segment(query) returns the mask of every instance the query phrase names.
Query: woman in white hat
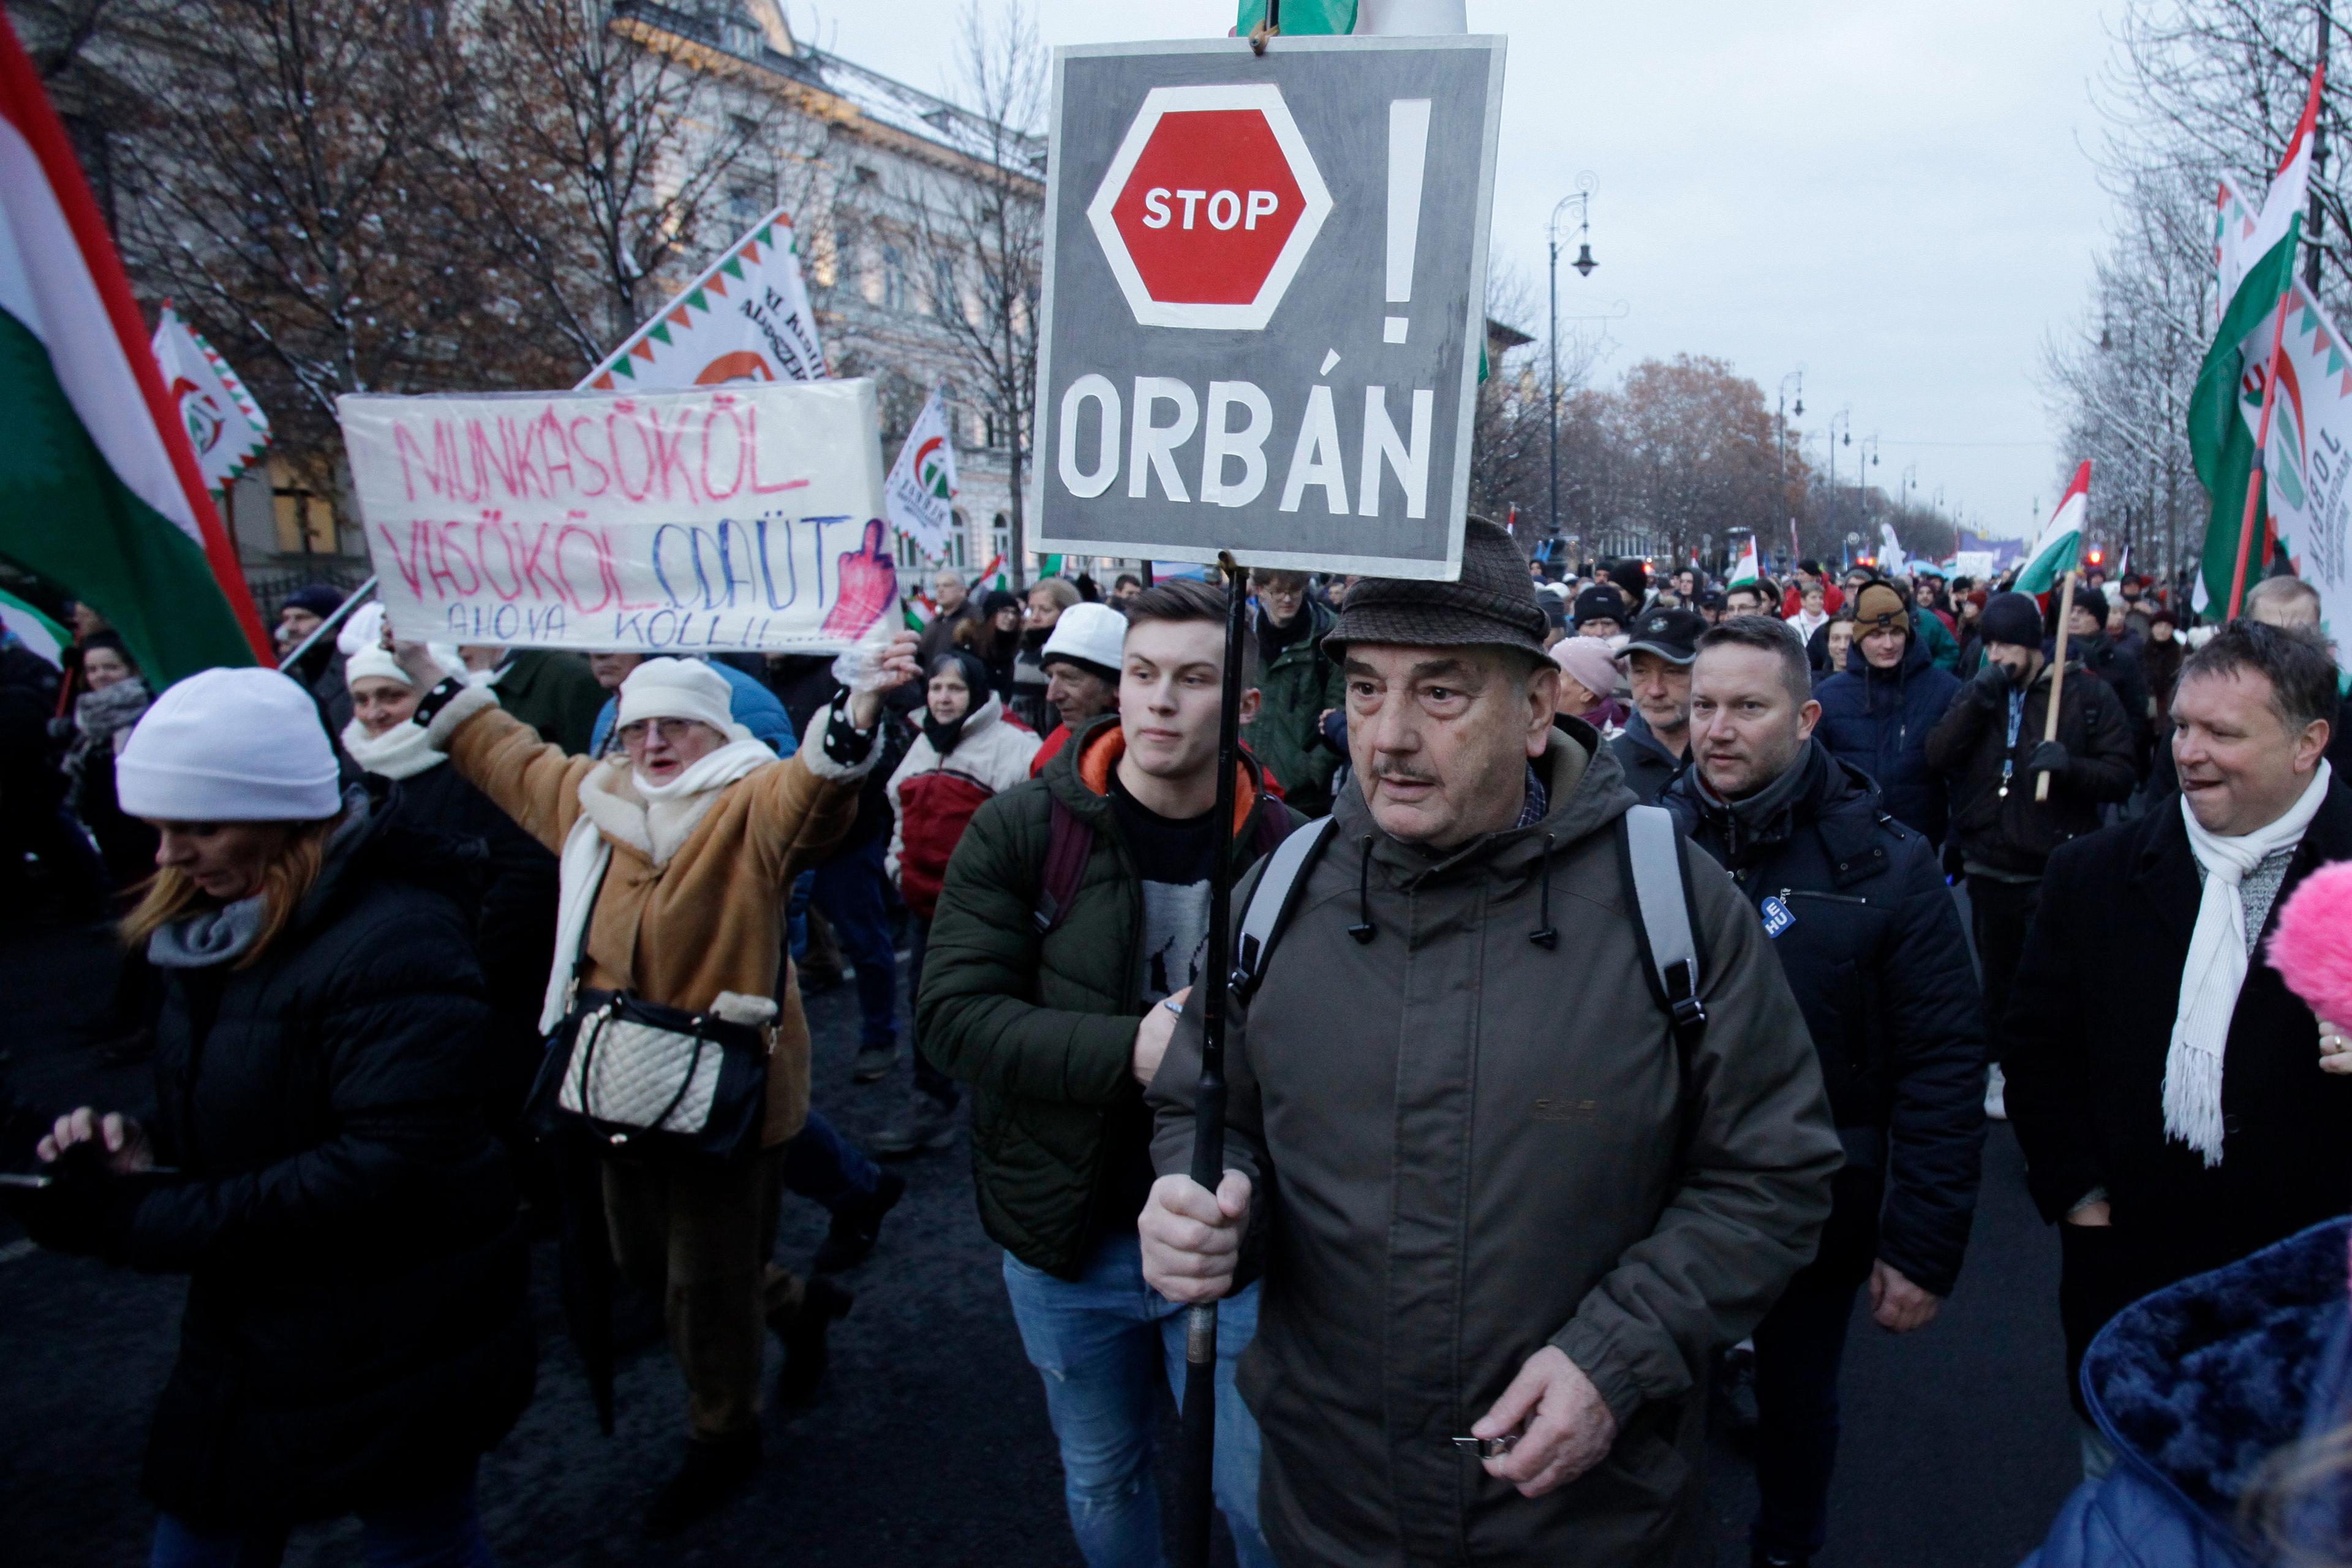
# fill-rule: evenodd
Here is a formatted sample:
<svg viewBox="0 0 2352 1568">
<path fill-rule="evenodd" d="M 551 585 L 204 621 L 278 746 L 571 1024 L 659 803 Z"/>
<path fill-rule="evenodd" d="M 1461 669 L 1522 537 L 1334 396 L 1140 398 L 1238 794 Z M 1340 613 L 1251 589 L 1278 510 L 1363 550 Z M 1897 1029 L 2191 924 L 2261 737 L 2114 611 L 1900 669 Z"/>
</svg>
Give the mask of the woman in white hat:
<svg viewBox="0 0 2352 1568">
<path fill-rule="evenodd" d="M 898 637 L 844 702 L 819 713 L 795 756 L 781 759 L 731 719 L 730 684 L 707 664 L 659 657 L 636 666 L 620 686 L 616 731 L 624 752 L 605 761 L 568 753 L 500 710 L 496 690 L 444 679 L 425 695 L 414 720 L 456 770 L 562 859 L 558 930 L 541 1022 L 545 1030 L 560 1025 L 576 994 L 629 992 L 647 1002 L 699 1013 L 723 994 L 779 999 L 759 1157 L 730 1164 L 618 1152 L 604 1162 L 604 1190 L 613 1249 L 622 1270 L 664 1300 L 669 1341 L 688 1383 L 690 1439 L 683 1466 L 652 1500 L 646 1525 L 655 1534 L 672 1531 L 716 1509 L 755 1471 L 761 1456 L 760 1388 L 764 1322 L 785 1342 L 784 1394 L 813 1393 L 828 1321 L 848 1310 L 849 1297 L 822 1279 L 803 1283 L 769 1261 L 783 1144 L 803 1128 L 809 1102 L 809 1039 L 796 984 L 780 970 L 786 892 L 796 874 L 847 828 L 875 756 L 884 692 L 914 677 L 912 634 Z M 399 645 L 400 663 L 420 685 L 440 674 L 421 645 Z"/>
<path fill-rule="evenodd" d="M 122 931 L 164 977 L 154 1057 L 155 1112 L 141 1121 L 84 1107 L 60 1118 L 37 1149 L 53 1184 L 17 1206 L 43 1244 L 191 1279 L 178 1359 L 151 1428 L 143 1486 L 160 1511 L 152 1562 L 275 1563 L 292 1524 L 358 1512 L 371 1559 L 488 1563 L 472 1491 L 477 1458 L 503 1436 L 530 1397 L 533 1373 L 525 1247 L 506 1163 L 474 1109 L 488 1007 L 463 910 L 388 837 L 362 795 L 340 793 L 336 759 L 310 694 L 281 674 L 251 668 L 203 671 L 168 689 L 139 722 L 116 763 L 121 806 L 158 829 L 157 872 Z"/>
</svg>

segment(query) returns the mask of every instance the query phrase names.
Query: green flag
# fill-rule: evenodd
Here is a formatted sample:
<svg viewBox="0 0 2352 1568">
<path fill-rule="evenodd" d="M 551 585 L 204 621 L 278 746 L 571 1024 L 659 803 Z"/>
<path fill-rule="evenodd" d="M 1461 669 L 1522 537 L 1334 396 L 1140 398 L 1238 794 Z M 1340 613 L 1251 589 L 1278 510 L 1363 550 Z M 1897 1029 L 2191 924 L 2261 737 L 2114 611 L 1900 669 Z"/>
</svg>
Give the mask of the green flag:
<svg viewBox="0 0 2352 1568">
<path fill-rule="evenodd" d="M 1279 9 L 1278 24 L 1284 34 L 1348 35 L 1355 32 L 1358 6 L 1357 0 L 1283 0 Z M 1235 35 L 1247 37 L 1265 17 L 1265 0 L 1240 0 Z"/>
</svg>

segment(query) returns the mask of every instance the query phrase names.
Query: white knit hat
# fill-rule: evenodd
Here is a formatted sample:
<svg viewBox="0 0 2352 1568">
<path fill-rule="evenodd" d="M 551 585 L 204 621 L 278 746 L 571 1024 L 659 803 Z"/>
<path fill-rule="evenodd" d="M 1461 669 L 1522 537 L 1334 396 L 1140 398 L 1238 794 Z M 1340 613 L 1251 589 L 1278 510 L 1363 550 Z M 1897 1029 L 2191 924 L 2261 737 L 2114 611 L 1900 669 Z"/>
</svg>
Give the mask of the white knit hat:
<svg viewBox="0 0 2352 1568">
<path fill-rule="evenodd" d="M 732 687 L 714 668 L 699 661 L 673 658 L 654 658 L 632 669 L 621 684 L 615 728 L 648 719 L 672 718 L 697 721 L 733 738 L 736 731 L 731 713 Z"/>
<path fill-rule="evenodd" d="M 417 684 L 394 656 L 377 644 L 367 644 L 345 656 L 344 676 L 347 688 L 355 686 L 361 679 L 376 678 L 392 679 L 415 688 Z M 430 644 L 427 649 L 446 677 L 463 679 L 467 671 L 452 647 Z"/>
<path fill-rule="evenodd" d="M 342 807 L 335 754 L 312 699 L 297 682 L 272 669 L 216 668 L 198 673 L 169 688 L 141 718 L 115 764 L 120 807 L 129 816 L 165 821 L 313 821 L 335 816 Z"/>
<path fill-rule="evenodd" d="M 1115 680 L 1123 665 L 1123 641 L 1129 624 L 1126 616 L 1113 606 L 1094 603 L 1081 603 L 1064 609 L 1039 655 L 1040 665 L 1049 665 L 1058 657 L 1092 667 Z"/>
</svg>

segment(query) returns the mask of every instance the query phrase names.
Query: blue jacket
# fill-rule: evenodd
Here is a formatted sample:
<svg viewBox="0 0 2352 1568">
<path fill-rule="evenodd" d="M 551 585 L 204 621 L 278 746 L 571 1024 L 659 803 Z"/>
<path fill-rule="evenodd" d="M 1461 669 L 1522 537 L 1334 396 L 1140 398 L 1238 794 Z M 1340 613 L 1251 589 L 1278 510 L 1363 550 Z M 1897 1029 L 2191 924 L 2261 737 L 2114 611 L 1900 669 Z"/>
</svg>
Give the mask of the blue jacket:
<svg viewBox="0 0 2352 1568">
<path fill-rule="evenodd" d="M 2081 1382 L 2094 1421 L 2117 1454 L 2106 1478 L 2082 1485 L 2063 1506 L 2043 1543 L 2021 1568 L 2259 1568 L 2283 1561 L 2263 1543 L 2247 1539 L 2235 1521 L 2240 1500 L 2265 1460 L 2288 1444 L 2338 1429 L 2347 1419 L 2347 1241 L 2352 1220 L 2324 1222 L 2221 1269 L 2191 1278 L 2143 1299 L 2113 1320 L 2089 1348 Z M 2344 1514 L 2347 1487 L 2340 1478 L 2304 1510 L 2289 1512 L 2287 1534 L 2306 1551 L 2315 1551 Z"/>
<path fill-rule="evenodd" d="M 793 724 L 781 700 L 755 678 L 715 658 L 709 666 L 727 679 L 731 686 L 730 716 L 780 755 L 790 756 L 797 748 Z M 595 719 L 588 755 L 603 757 L 610 742 L 617 712 L 617 695 L 608 699 Z"/>
<path fill-rule="evenodd" d="M 1927 764 L 1926 739 L 1962 688 L 1956 676 L 1935 667 L 1921 637 L 1907 638 L 1904 659 L 1893 670 L 1879 670 L 1869 665 L 1858 640 L 1849 651 L 1846 670 L 1822 682 L 1816 695 L 1823 711 L 1815 734 L 1833 755 L 1860 768 L 1877 785 L 1889 813 L 1940 847 L 1948 820 L 1946 780 Z"/>
</svg>

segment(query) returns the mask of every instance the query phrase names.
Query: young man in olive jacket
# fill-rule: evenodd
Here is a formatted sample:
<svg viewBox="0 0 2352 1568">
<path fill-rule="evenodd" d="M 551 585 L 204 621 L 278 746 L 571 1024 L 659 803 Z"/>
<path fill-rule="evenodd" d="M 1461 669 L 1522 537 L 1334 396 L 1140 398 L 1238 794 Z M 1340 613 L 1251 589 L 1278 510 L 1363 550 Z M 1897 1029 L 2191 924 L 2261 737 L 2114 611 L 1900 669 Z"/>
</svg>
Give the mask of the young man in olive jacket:
<svg viewBox="0 0 2352 1568">
<path fill-rule="evenodd" d="M 1793 626 L 1759 616 L 1729 620 L 1702 637 L 1692 684 L 1692 765 L 1671 784 L 1664 803 L 1754 901 L 1813 1037 L 1846 1157 L 1819 1251 L 1755 1331 L 1759 1511 L 1751 1535 L 1754 1563 L 1764 1568 L 1806 1563 L 1822 1547 L 1839 1426 L 1837 1375 L 1857 1289 L 1867 1280 L 1874 1321 L 1898 1334 L 1925 1327 L 1954 1288 L 1972 1220 L 1984 1131 L 1981 1008 L 1962 926 L 1928 838 L 1892 816 L 1870 778 L 1820 742 L 1807 657 Z"/>
<path fill-rule="evenodd" d="M 1322 715 L 1341 706 L 1339 667 L 1319 647 L 1336 619 L 1333 611 L 1309 598 L 1307 574 L 1263 569 L 1253 571 L 1250 580 L 1259 605 L 1255 627 L 1260 655 L 1257 679 L 1262 705 L 1245 737 L 1252 752 L 1272 772 L 1288 805 L 1307 817 L 1328 815 L 1331 802 L 1331 782 L 1342 759 L 1321 737 Z"/>
<path fill-rule="evenodd" d="M 1151 1457 L 1162 1384 L 1182 1384 L 1182 1310 L 1145 1287 L 1135 1221 L 1151 1184 L 1150 1119 L 1141 1096 L 1160 1060 L 1197 970 L 1215 852 L 1216 762 L 1225 614 L 1222 593 L 1184 580 L 1149 588 L 1129 603 L 1117 712 L 1094 721 L 1037 777 L 983 804 L 951 857 L 931 933 L 918 1008 L 919 1046 L 940 1069 L 972 1086 L 975 1179 L 982 1226 L 1005 1250 L 1003 1276 L 1027 1353 L 1040 1371 L 1062 1451 L 1070 1521 L 1090 1568 L 1158 1563 L 1161 1541 Z M 1255 1291 L 1236 1300 L 1221 1336 L 1215 1490 L 1245 1568 L 1272 1563 L 1256 1524 L 1258 1434 L 1233 1385 L 1233 1366 L 1252 1335 Z M 1236 784 L 1235 874 L 1297 822 L 1247 763 Z M 1250 689 L 1240 717 L 1249 722 L 1259 695 Z"/>
<path fill-rule="evenodd" d="M 2031 597 L 2009 592 L 1990 598 L 1981 616 L 1985 660 L 1927 737 L 1927 763 L 1949 779 L 1951 816 L 1948 840 L 1961 855 L 1982 978 L 1991 1058 L 1998 1064 L 2006 1056 L 2002 1022 L 2043 868 L 2055 847 L 2100 827 L 2100 805 L 2126 799 L 2137 780 L 2130 727 L 2113 689 L 2070 661 L 2060 683 L 2042 648 L 2042 614 Z M 2043 741 L 2053 684 L 2059 686 L 2059 721 L 2055 741 Z M 2003 1098 L 1997 1067 L 1988 1107 L 2000 1115 Z M 2047 800 L 2036 799 L 2037 779 L 2046 770 L 2052 778 Z"/>
<path fill-rule="evenodd" d="M 1617 835 L 1634 797 L 1595 731 L 1556 715 L 1559 671 L 1544 654 L 1545 618 L 1517 548 L 1497 525 L 1469 520 L 1460 584 L 1368 581 L 1352 589 L 1332 637 L 1343 653 L 1354 784 L 1339 797 L 1331 837 L 1228 1034 L 1227 1174 L 1213 1195 L 1189 1178 L 1200 1010 L 1190 1006 L 1153 1089 L 1160 1176 L 1144 1215 L 1147 1279 L 1186 1300 L 1225 1297 L 1253 1212 L 1265 1210 L 1263 1312 L 1241 1379 L 1265 1437 L 1261 1521 L 1285 1568 L 1402 1568 L 1405 1563 L 1629 1568 L 1671 1562 L 1697 1490 L 1708 1358 L 1749 1331 L 1814 1250 L 1840 1155 L 1815 1052 L 1755 913 L 1725 873 L 1677 839 L 1706 1016 L 1703 1037 L 1679 1045 L 1644 966 Z"/>
</svg>

